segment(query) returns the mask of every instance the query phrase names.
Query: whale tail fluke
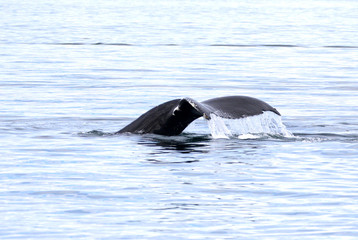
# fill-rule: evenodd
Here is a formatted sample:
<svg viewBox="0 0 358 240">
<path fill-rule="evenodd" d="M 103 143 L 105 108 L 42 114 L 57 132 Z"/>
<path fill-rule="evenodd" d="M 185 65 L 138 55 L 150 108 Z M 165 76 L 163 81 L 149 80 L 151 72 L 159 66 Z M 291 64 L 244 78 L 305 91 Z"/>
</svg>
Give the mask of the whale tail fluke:
<svg viewBox="0 0 358 240">
<path fill-rule="evenodd" d="M 122 129 L 117 132 L 118 134 L 127 132 L 141 134 L 150 133 L 170 136 L 180 134 L 191 122 L 200 117 L 211 119 L 211 113 L 224 118 L 235 119 L 242 118 L 261 114 L 266 111 L 270 111 L 280 115 L 279 112 L 268 104 L 258 99 L 244 96 L 230 96 L 211 99 L 202 102 L 198 102 L 190 98 L 176 99 L 161 104 L 151 109 Z"/>
<path fill-rule="evenodd" d="M 166 102 L 159 105 L 155 107 L 143 114 L 141 116 L 125 127 L 116 133 L 126 133 L 126 132 L 142 134 L 147 133 L 151 133 L 170 136 L 179 134 L 193 121 L 203 115 L 201 111 L 200 113 L 196 108 L 195 109 L 186 97 L 182 99 L 177 99 Z"/>
</svg>

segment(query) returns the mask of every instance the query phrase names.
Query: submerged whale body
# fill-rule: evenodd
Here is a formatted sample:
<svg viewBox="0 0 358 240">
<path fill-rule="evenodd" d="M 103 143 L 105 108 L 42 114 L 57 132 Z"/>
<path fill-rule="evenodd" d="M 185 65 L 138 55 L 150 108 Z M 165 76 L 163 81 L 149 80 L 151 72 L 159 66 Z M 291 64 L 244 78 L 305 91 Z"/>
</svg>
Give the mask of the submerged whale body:
<svg viewBox="0 0 358 240">
<path fill-rule="evenodd" d="M 245 96 L 230 96 L 224 97 L 210 99 L 202 102 L 198 102 L 190 98 L 185 98 L 172 100 L 161 104 L 153 108 L 145 113 L 128 125 L 116 133 L 134 133 L 141 134 L 150 133 L 169 136 L 180 134 L 188 125 L 196 119 L 201 117 L 210 120 L 212 114 L 223 118 L 232 119 L 238 119 L 261 114 L 266 111 L 270 111 L 278 115 L 281 115 L 277 110 L 268 104 L 258 99 Z"/>
</svg>

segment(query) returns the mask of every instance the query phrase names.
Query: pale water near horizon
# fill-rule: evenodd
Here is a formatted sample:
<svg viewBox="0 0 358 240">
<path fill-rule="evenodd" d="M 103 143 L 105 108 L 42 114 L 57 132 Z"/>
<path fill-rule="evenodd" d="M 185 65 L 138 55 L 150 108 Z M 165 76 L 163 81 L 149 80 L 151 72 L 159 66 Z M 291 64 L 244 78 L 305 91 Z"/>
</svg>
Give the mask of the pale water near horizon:
<svg viewBox="0 0 358 240">
<path fill-rule="evenodd" d="M 343 239 L 356 239 L 358 235 L 358 57 L 358 2 L 333 0 L 301 1 L 153 1 L 57 1 L 43 0 L 29 1 L 1 1 L 0 33 L 0 239 Z M 208 122 L 203 119 L 196 120 L 179 136 L 168 137 L 155 135 L 113 134 L 152 107 L 175 98 L 190 97 L 198 101 L 233 95 L 244 95 L 261 99 L 281 112 L 281 119 L 266 117 L 238 121 Z"/>
</svg>

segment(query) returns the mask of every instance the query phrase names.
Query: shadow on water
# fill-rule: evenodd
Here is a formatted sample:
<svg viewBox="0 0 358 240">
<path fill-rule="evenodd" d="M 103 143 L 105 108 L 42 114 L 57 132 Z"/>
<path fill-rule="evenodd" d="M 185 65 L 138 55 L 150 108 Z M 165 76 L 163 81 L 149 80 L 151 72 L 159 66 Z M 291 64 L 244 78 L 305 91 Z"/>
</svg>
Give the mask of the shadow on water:
<svg viewBox="0 0 358 240">
<path fill-rule="evenodd" d="M 207 153 L 208 151 L 207 147 L 209 146 L 212 139 L 209 135 L 201 135 L 188 133 L 184 133 L 178 136 L 164 136 L 152 134 L 147 134 L 142 136 L 142 137 L 138 142 L 138 144 L 153 147 L 159 147 L 163 151 L 176 151 L 185 154 L 196 152 L 201 153 Z"/>
<path fill-rule="evenodd" d="M 200 161 L 194 158 L 186 158 L 184 155 L 201 154 L 206 154 L 215 151 L 222 151 L 226 152 L 234 150 L 247 155 L 249 151 L 255 150 L 254 151 L 267 145 L 294 142 L 345 142 L 354 143 L 358 142 L 358 135 L 354 134 L 317 133 L 294 133 L 294 137 L 285 137 L 281 135 L 263 134 L 252 135 L 247 138 L 242 138 L 243 135 L 239 136 L 232 136 L 229 138 L 221 138 L 215 139 L 209 134 L 187 133 L 183 133 L 177 136 L 165 136 L 153 134 L 145 134 L 141 135 L 133 134 L 118 134 L 105 132 L 98 130 L 91 130 L 93 131 L 77 133 L 80 137 L 105 137 L 114 138 L 119 137 L 130 138 L 132 143 L 147 147 L 152 150 L 149 154 L 154 157 L 147 160 L 154 163 L 162 163 L 163 161 L 154 156 L 176 153 L 185 154 L 181 155 L 186 159 L 182 162 L 195 162 Z"/>
<path fill-rule="evenodd" d="M 175 150 L 181 153 L 202 152 L 208 152 L 202 149 L 209 145 L 209 143 L 212 139 L 210 135 L 201 135 L 190 133 L 183 133 L 177 136 L 165 136 L 153 134 L 137 134 L 127 133 L 121 134 L 106 132 L 99 130 L 90 130 L 92 131 L 78 133 L 78 136 L 83 137 L 116 137 L 118 136 L 131 138 L 136 136 L 135 141 L 140 145 L 155 147 L 160 147 L 160 149 L 164 151 L 166 150 L 171 151 Z"/>
</svg>

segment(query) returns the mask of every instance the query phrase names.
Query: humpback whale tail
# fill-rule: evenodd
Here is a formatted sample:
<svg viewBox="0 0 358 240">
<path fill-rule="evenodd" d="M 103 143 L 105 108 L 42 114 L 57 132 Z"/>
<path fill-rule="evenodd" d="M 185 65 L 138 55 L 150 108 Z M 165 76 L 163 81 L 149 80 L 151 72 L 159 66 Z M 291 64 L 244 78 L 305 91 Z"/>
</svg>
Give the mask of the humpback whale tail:
<svg viewBox="0 0 358 240">
<path fill-rule="evenodd" d="M 140 134 L 151 133 L 169 136 L 180 134 L 189 124 L 199 117 L 203 117 L 209 120 L 212 114 L 223 118 L 232 119 L 238 119 L 261 114 L 266 111 L 270 111 L 278 115 L 281 115 L 277 110 L 261 100 L 255 98 L 244 96 L 229 96 L 227 97 L 223 97 L 211 99 L 202 102 L 198 102 L 190 98 L 185 98 L 172 100 L 161 104 L 148 111 L 116 133 L 136 133 Z"/>
</svg>

